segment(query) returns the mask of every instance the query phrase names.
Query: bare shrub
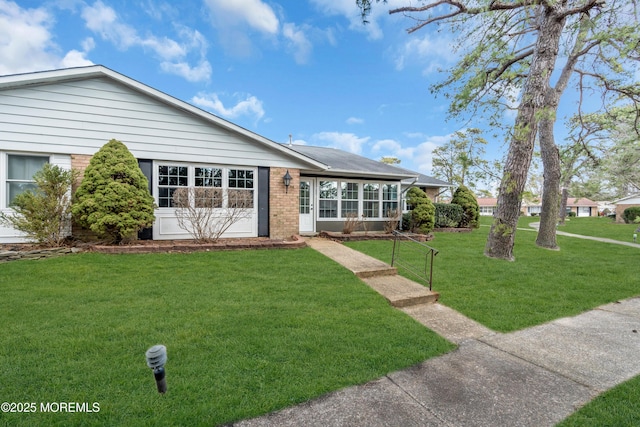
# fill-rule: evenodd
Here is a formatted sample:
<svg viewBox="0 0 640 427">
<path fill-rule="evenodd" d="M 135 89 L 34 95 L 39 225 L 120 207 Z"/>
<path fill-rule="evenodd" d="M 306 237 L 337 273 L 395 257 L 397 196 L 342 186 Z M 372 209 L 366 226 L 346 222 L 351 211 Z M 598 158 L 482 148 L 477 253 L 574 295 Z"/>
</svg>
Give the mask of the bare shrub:
<svg viewBox="0 0 640 427">
<path fill-rule="evenodd" d="M 345 218 L 343 225 L 343 231 L 342 229 L 343 234 L 352 234 L 358 226 L 360 223 L 357 213 L 348 213 Z"/>
<path fill-rule="evenodd" d="M 196 242 L 203 243 L 215 242 L 234 224 L 241 220 L 250 218 L 253 212 L 253 190 L 224 190 L 220 188 L 200 187 L 183 187 L 175 190 L 172 196 L 179 227 L 187 231 Z"/>
<path fill-rule="evenodd" d="M 398 229 L 400 218 L 399 211 L 396 209 L 388 209 L 385 215 L 384 228 L 384 232 L 389 234 Z"/>
</svg>

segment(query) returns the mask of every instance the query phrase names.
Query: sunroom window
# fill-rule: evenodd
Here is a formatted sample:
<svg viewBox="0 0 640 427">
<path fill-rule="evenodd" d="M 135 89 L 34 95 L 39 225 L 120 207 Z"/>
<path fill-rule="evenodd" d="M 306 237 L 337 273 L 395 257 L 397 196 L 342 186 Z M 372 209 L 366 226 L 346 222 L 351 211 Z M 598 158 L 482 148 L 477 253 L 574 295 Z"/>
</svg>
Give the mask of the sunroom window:
<svg viewBox="0 0 640 427">
<path fill-rule="evenodd" d="M 348 182 L 341 182 L 341 216 L 346 219 L 350 214 L 358 216 L 358 183 Z"/>
<path fill-rule="evenodd" d="M 378 183 L 365 183 L 363 187 L 363 215 L 368 218 L 376 218 L 380 217 L 379 210 L 380 205 L 379 200 L 379 193 L 380 187 Z"/>
<path fill-rule="evenodd" d="M 398 188 L 397 184 L 385 184 L 382 186 L 383 206 L 383 217 L 391 216 L 390 215 L 394 210 L 397 214 L 398 210 Z"/>
<path fill-rule="evenodd" d="M 338 218 L 338 185 L 337 181 L 319 181 L 319 210 L 318 214 L 320 218 Z"/>
</svg>

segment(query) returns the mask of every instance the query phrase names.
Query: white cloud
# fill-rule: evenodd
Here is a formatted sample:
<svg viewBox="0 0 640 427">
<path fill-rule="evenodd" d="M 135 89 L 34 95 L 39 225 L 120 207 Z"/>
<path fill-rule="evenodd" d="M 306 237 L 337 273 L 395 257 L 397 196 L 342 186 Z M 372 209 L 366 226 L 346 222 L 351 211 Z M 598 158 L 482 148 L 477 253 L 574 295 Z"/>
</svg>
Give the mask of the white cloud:
<svg viewBox="0 0 640 427">
<path fill-rule="evenodd" d="M 252 117 L 257 122 L 265 115 L 262 103 L 259 99 L 254 96 L 248 95 L 241 99 L 232 107 L 226 107 L 216 93 L 204 94 L 206 93 L 200 93 L 191 99 L 194 104 L 209 110 L 216 114 L 229 119 L 235 119 L 241 116 L 247 116 Z M 236 95 L 237 99 L 241 95 Z"/>
<path fill-rule="evenodd" d="M 279 30 L 279 21 L 271 7 L 267 4 L 259 0 L 206 0 L 205 3 L 211 11 L 211 14 L 217 25 L 223 25 L 228 24 L 235 25 L 239 23 L 243 23 L 248 25 L 252 28 L 261 32 L 271 34 L 276 34 Z"/>
<path fill-rule="evenodd" d="M 50 28 L 55 22 L 55 16 L 43 7 L 35 8 L 22 8 L 15 2 L 4 0 L 0 0 L 0 75 L 29 72 L 53 69 L 70 66 L 87 65 L 93 64 L 85 57 L 92 47 L 82 45 L 84 51 L 72 50 L 65 54 L 61 54 L 61 49 L 53 42 Z"/>
<path fill-rule="evenodd" d="M 93 38 L 89 37 L 81 42 L 82 51 L 74 50 L 69 51 L 61 61 L 61 65 L 66 68 L 75 67 L 86 66 L 93 65 L 93 62 L 87 59 L 87 54 L 95 47 L 95 43 Z"/>
<path fill-rule="evenodd" d="M 355 117 L 349 117 L 346 121 L 347 124 L 351 125 L 358 124 L 362 124 L 364 123 L 364 119 Z"/>
<path fill-rule="evenodd" d="M 84 7 L 81 14 L 88 28 L 116 46 L 119 50 L 127 50 L 131 48 L 138 47 L 151 51 L 157 55 L 161 61 L 161 69 L 166 72 L 178 75 L 190 81 L 209 81 L 212 72 L 210 63 L 206 60 L 206 53 L 208 46 L 205 38 L 198 31 L 182 26 L 177 28 L 181 40 L 177 41 L 165 36 L 158 36 L 151 34 L 141 37 L 134 27 L 121 21 L 114 9 L 106 5 L 102 1 L 98 0 L 91 6 Z M 198 66 L 190 65 L 187 58 L 192 51 L 196 51 L 199 56 Z"/>
<path fill-rule="evenodd" d="M 312 136 L 313 142 L 318 142 L 325 146 L 333 148 L 337 148 L 356 154 L 361 154 L 363 145 L 369 141 L 370 137 L 359 137 L 351 133 L 329 132 L 320 132 Z"/>
<path fill-rule="evenodd" d="M 180 62 L 176 63 L 168 62 L 162 62 L 160 65 L 162 70 L 167 73 L 180 76 L 191 82 L 197 82 L 209 80 L 212 70 L 210 63 L 207 61 L 202 61 L 200 64 L 194 67 L 186 62 Z"/>
<path fill-rule="evenodd" d="M 307 63 L 312 49 L 312 45 L 306 36 L 303 30 L 292 23 L 285 23 L 283 26 L 282 34 L 287 41 L 289 50 L 293 51 L 296 63 L 301 64 Z"/>
</svg>

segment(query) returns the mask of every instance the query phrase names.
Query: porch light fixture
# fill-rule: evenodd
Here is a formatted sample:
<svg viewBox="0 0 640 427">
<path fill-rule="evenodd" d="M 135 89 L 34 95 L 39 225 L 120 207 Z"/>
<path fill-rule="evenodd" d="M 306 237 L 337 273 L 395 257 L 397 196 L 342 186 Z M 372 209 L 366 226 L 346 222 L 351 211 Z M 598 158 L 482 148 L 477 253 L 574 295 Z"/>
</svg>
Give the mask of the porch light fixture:
<svg viewBox="0 0 640 427">
<path fill-rule="evenodd" d="M 158 393 L 164 394 L 167 389 L 164 366 L 167 360 L 167 356 L 166 347 L 163 345 L 155 345 L 147 350 L 146 357 L 147 364 L 153 371 L 157 386 Z"/>
<path fill-rule="evenodd" d="M 288 170 L 287 170 L 283 178 L 283 180 L 285 187 L 285 192 L 288 193 L 288 189 L 291 183 L 292 177 L 289 172 Z"/>
</svg>

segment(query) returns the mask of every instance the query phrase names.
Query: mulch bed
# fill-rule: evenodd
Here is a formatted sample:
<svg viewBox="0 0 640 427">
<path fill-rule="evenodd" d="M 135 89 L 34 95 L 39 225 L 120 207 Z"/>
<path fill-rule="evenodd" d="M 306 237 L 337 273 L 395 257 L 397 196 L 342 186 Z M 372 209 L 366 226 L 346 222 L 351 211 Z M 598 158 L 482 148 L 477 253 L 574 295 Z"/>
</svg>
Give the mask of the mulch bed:
<svg viewBox="0 0 640 427">
<path fill-rule="evenodd" d="M 246 249 L 258 249 L 281 248 L 292 249 L 306 247 L 306 241 L 301 236 L 293 236 L 289 239 L 247 238 L 221 239 L 215 243 L 196 243 L 191 240 L 139 240 L 116 245 L 110 245 L 100 242 L 70 242 L 68 246 L 76 248 L 83 251 L 105 253 L 164 253 L 231 250 Z M 0 244 L 0 251 L 25 252 L 42 249 L 39 245 L 24 243 L 26 244 Z"/>
</svg>

